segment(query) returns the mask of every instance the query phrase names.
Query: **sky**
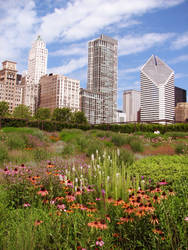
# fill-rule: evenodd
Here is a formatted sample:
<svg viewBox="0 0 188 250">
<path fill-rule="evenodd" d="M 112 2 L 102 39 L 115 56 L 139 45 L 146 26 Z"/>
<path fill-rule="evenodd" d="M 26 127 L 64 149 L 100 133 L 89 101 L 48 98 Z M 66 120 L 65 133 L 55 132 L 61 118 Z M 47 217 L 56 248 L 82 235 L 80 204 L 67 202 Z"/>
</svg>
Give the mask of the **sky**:
<svg viewBox="0 0 188 250">
<path fill-rule="evenodd" d="M 72 78 L 80 80 L 81 87 L 86 88 L 87 80 L 87 71 L 88 41 L 98 38 L 102 34 L 109 36 L 118 40 L 118 108 L 122 110 L 122 101 L 123 91 L 129 89 L 140 89 L 140 76 L 139 69 L 149 58 L 153 54 L 157 56 L 170 66 L 175 71 L 175 86 L 188 90 L 188 0 L 5 0 L 0 0 L 0 62 L 7 60 L 12 60 L 17 62 L 17 68 L 20 74 L 27 70 L 28 56 L 33 40 L 34 42 L 39 34 L 45 42 L 48 50 L 48 73 L 56 73 L 65 75 Z"/>
</svg>

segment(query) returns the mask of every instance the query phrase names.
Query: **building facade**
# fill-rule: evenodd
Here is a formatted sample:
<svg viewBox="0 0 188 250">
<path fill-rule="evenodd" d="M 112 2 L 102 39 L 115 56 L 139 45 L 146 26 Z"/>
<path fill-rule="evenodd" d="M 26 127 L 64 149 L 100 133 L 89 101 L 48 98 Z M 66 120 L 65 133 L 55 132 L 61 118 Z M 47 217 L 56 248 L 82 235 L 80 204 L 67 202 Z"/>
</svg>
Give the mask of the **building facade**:
<svg viewBox="0 0 188 250">
<path fill-rule="evenodd" d="M 91 117 L 95 117 L 97 119 L 91 121 L 89 117 L 87 117 L 87 112 L 86 115 L 87 118 L 90 123 L 111 123 L 116 122 L 117 98 L 117 53 L 118 43 L 115 39 L 102 35 L 98 39 L 88 42 L 88 71 L 87 90 L 91 92 L 84 92 L 89 97 L 89 93 L 94 92 L 96 96 L 100 93 L 104 95 L 100 95 L 99 99 L 104 98 L 106 99 L 102 101 L 105 105 L 102 106 L 104 110 L 102 113 L 105 114 L 97 118 L 98 111 Z M 97 96 L 96 100 L 99 98 Z M 84 106 L 84 102 L 82 105 Z M 95 102 L 98 103 L 98 101 Z M 98 108 L 95 109 L 98 110 Z"/>
<path fill-rule="evenodd" d="M 175 86 L 175 106 L 177 106 L 177 103 L 184 102 L 186 102 L 186 90 Z"/>
<path fill-rule="evenodd" d="M 0 71 L 0 101 L 4 101 L 8 103 L 9 107 L 9 111 L 11 114 L 14 110 L 14 108 L 21 104 L 22 104 L 22 88 L 20 83 L 21 79 L 21 75 L 18 75 L 17 72 L 16 66 L 16 62 L 8 61 L 4 61 L 2 64 L 3 69 L 1 70 Z"/>
<path fill-rule="evenodd" d="M 136 90 L 125 90 L 123 94 L 123 110 L 126 114 L 126 122 L 134 122 L 138 121 L 138 113 L 140 109 L 140 91 Z"/>
<path fill-rule="evenodd" d="M 140 74 L 141 74 L 141 121 L 158 121 L 163 120 L 174 121 L 175 115 L 175 106 L 174 83 L 174 71 L 166 64 L 160 59 L 156 56 L 152 55 L 146 63 L 142 66 Z"/>
<path fill-rule="evenodd" d="M 175 121 L 178 122 L 188 122 L 188 103 L 184 102 L 180 103 L 182 102 L 178 103 L 177 104 L 177 105 L 175 109 Z"/>
<path fill-rule="evenodd" d="M 40 97 L 39 106 L 43 108 L 48 108 L 53 111 L 56 108 L 60 108 L 67 107 L 71 109 L 73 111 L 79 111 L 80 105 L 79 106 L 79 101 L 80 81 L 78 80 L 72 79 L 62 75 L 56 75 L 51 74 L 43 76 L 42 76 L 40 80 Z"/>
<path fill-rule="evenodd" d="M 30 109 L 32 114 L 34 114 L 39 105 L 39 83 L 41 76 L 45 75 L 47 71 L 47 66 L 48 50 L 46 49 L 46 45 L 44 41 L 42 40 L 40 36 L 39 35 L 32 45 L 32 47 L 29 53 L 28 64 L 28 70 L 27 74 L 23 79 L 22 84 L 24 89 L 23 92 L 23 104 L 29 106 Z"/>
<path fill-rule="evenodd" d="M 117 110 L 117 121 L 115 122 L 120 123 L 125 123 L 126 121 L 126 113 L 122 111 L 124 110 Z"/>
</svg>

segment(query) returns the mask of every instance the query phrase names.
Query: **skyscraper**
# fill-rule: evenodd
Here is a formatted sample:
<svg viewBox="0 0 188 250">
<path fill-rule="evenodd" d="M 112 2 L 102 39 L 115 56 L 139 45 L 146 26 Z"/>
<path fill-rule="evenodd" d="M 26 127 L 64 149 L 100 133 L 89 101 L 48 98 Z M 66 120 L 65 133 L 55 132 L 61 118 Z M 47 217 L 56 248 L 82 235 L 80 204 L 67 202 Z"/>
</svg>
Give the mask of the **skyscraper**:
<svg viewBox="0 0 188 250">
<path fill-rule="evenodd" d="M 118 44 L 117 40 L 111 38 L 103 35 L 101 35 L 100 38 L 89 42 L 88 47 L 88 73 L 87 90 L 92 92 L 104 94 L 104 101 L 105 105 L 103 107 L 101 120 L 97 119 L 99 123 L 109 123 L 116 122 L 117 98 L 117 50 Z M 93 116 L 97 117 L 97 113 Z"/>
<path fill-rule="evenodd" d="M 18 75 L 17 72 L 16 66 L 16 62 L 14 62 L 6 60 L 2 64 L 3 68 L 4 69 L 0 70 L 0 102 L 3 101 L 7 102 L 9 106 L 9 111 L 11 114 L 14 110 L 14 108 L 21 104 L 22 104 L 22 88 L 20 83 L 21 75 Z"/>
<path fill-rule="evenodd" d="M 174 84 L 174 71 L 166 64 L 160 59 L 156 56 L 152 55 L 145 64 L 141 67 L 141 121 L 150 121 L 169 120 L 173 121 L 175 114 L 175 107 Z"/>
<path fill-rule="evenodd" d="M 34 82 L 32 83 L 37 84 L 38 84 L 41 77 L 42 76 L 46 74 L 47 68 L 47 64 L 48 50 L 46 49 L 46 45 L 44 41 L 42 40 L 40 36 L 39 35 L 32 45 L 32 47 L 29 53 L 28 64 L 28 75 L 32 78 Z"/>
<path fill-rule="evenodd" d="M 126 114 L 126 122 L 131 122 L 138 121 L 138 112 L 140 109 L 140 91 L 136 90 L 125 90 L 123 94 L 123 110 Z"/>
<path fill-rule="evenodd" d="M 35 112 L 39 105 L 39 83 L 41 76 L 45 75 L 47 70 L 47 64 L 48 50 L 46 49 L 46 45 L 44 41 L 42 40 L 40 36 L 39 35 L 32 45 L 32 47 L 29 53 L 28 64 L 28 71 L 27 75 L 23 78 L 22 82 L 23 88 L 23 104 L 29 106 L 32 113 L 33 115 Z"/>
<path fill-rule="evenodd" d="M 175 86 L 175 106 L 177 106 L 177 103 L 184 102 L 186 102 L 186 90 Z"/>
</svg>

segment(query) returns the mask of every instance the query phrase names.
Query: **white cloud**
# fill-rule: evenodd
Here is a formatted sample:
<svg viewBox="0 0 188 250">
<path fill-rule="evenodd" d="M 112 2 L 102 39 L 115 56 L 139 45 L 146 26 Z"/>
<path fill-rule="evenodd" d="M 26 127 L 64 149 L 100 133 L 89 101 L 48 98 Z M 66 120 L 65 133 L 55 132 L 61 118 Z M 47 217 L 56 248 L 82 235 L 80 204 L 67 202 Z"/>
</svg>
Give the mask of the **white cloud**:
<svg viewBox="0 0 188 250">
<path fill-rule="evenodd" d="M 123 20 L 125 26 L 131 24 L 131 20 L 137 15 L 142 15 L 147 12 L 155 9 L 172 7 L 183 2 L 183 0 L 131 0 L 133 1 L 125 0 L 89 0 L 75 0 L 68 3 L 66 7 L 59 9 L 55 9 L 53 13 L 49 14 L 42 18 L 41 26 L 39 32 L 44 38 L 47 42 L 51 42 L 57 39 L 61 39 L 67 41 L 80 40 L 78 39 L 86 38 L 92 36 L 106 27 L 110 25 L 115 23 L 119 23 Z"/>
<path fill-rule="evenodd" d="M 172 33 L 149 33 L 141 36 L 133 36 L 129 35 L 119 39 L 119 55 L 127 55 L 136 53 L 144 51 L 152 47 L 165 42 L 173 36 L 175 35 Z"/>
<path fill-rule="evenodd" d="M 187 78 L 188 76 L 188 74 L 186 73 L 176 73 L 175 76 L 176 79 L 185 78 Z"/>
<path fill-rule="evenodd" d="M 173 41 L 172 45 L 172 49 L 180 49 L 185 47 L 188 46 L 188 32 L 185 32 L 185 33 L 181 35 L 174 41 Z"/>
<path fill-rule="evenodd" d="M 81 57 L 78 59 L 73 59 L 68 62 L 70 63 L 57 67 L 48 69 L 49 74 L 51 72 L 61 74 L 67 74 L 79 69 L 80 69 L 87 65 L 87 57 L 83 56 L 85 57 Z"/>
<path fill-rule="evenodd" d="M 35 10 L 35 3 L 31 0 L 28 1 L 24 0 L 16 1 L 12 0 L 9 0 L 1 2 L 0 10 L 1 14 L 0 23 L 1 23 L 0 28 L 0 60 L 10 59 L 13 60 L 17 60 L 21 55 L 21 51 L 26 48 L 31 46 L 31 42 L 33 39 L 33 33 L 36 23 L 37 25 L 38 19 Z"/>
<path fill-rule="evenodd" d="M 82 56 L 87 54 L 88 47 L 87 49 L 88 43 L 80 43 L 78 44 L 73 44 L 69 46 L 67 46 L 63 49 L 48 53 L 52 56 L 78 56 L 82 55 Z"/>
<path fill-rule="evenodd" d="M 184 55 L 182 55 L 168 61 L 169 64 L 176 64 L 182 62 L 188 61 L 188 54 Z"/>
</svg>

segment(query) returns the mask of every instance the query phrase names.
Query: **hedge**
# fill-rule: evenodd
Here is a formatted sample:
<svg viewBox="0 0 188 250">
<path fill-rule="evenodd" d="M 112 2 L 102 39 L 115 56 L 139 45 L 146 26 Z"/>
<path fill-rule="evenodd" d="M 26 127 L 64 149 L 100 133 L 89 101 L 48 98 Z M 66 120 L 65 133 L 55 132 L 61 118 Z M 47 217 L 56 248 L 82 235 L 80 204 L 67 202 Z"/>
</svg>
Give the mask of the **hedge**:
<svg viewBox="0 0 188 250">
<path fill-rule="evenodd" d="M 158 130 L 163 134 L 166 132 L 176 131 L 184 132 L 188 132 L 188 123 L 181 123 L 164 125 L 160 124 L 144 124 L 140 123 L 130 124 L 100 124 L 94 125 L 86 124 L 64 123 L 53 121 L 45 121 L 31 120 L 12 118 L 0 118 L 0 128 L 3 127 L 34 127 L 50 132 L 56 131 L 60 131 L 64 128 L 76 128 L 84 130 L 95 129 L 106 130 L 123 133 L 132 133 L 140 131 L 145 132 L 153 132 L 157 130 Z"/>
</svg>

